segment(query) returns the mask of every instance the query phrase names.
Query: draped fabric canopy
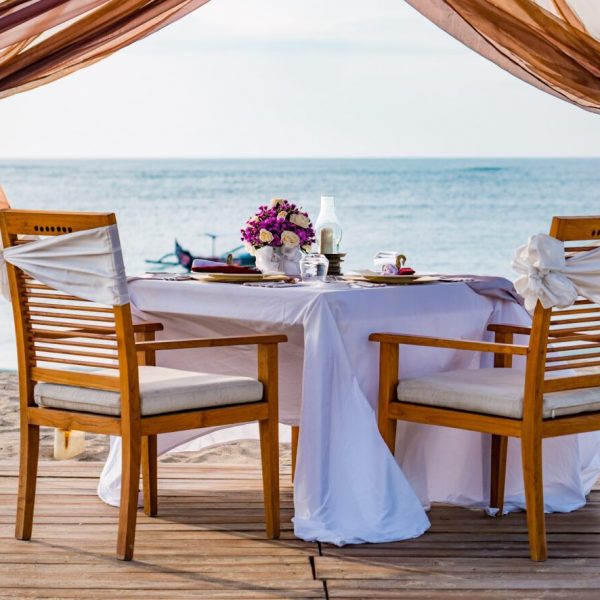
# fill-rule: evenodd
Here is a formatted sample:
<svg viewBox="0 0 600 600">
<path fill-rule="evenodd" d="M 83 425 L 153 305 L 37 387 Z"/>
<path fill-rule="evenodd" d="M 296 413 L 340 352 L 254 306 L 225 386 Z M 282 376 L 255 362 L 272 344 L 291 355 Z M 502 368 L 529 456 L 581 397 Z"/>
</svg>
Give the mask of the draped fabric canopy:
<svg viewBox="0 0 600 600">
<path fill-rule="evenodd" d="M 546 92 L 593 112 L 600 112 L 600 0 L 405 0 L 427 18 L 466 45 L 512 74 Z"/>
<path fill-rule="evenodd" d="M 477 52 L 523 80 L 551 94 L 591 111 L 600 112 L 600 0 L 405 0 L 440 27 Z M 0 98 L 40 86 L 98 61 L 186 15 L 205 4 L 209 0 L 0 0 Z M 365 14 L 370 9 L 365 2 Z"/>
<path fill-rule="evenodd" d="M 168 25 L 208 2 L 208 0 L 0 0 L 0 98 L 31 89 L 55 80 L 96 62 Z"/>
</svg>

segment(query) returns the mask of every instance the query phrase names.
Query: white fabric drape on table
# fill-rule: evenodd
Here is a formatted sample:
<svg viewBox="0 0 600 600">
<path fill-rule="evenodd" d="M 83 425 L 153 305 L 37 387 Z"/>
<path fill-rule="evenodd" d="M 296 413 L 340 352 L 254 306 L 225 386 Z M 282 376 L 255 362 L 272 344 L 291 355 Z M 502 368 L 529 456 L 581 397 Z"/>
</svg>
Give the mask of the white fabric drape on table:
<svg viewBox="0 0 600 600">
<path fill-rule="evenodd" d="M 520 304 L 475 293 L 463 282 L 353 290 L 347 284 L 309 285 L 277 289 L 202 283 L 195 281 L 155 281 L 145 279 L 129 284 L 134 312 L 144 320 L 160 320 L 164 325 L 163 338 L 227 336 L 278 331 L 288 336 L 288 342 L 280 345 L 280 422 L 301 427 L 295 484 L 295 532 L 298 537 L 339 544 L 407 539 L 425 530 L 429 524 L 406 483 L 406 479 L 424 507 L 433 502 L 449 502 L 466 506 L 489 506 L 489 435 L 427 425 L 399 422 L 396 452 L 399 468 L 380 437 L 375 419 L 378 391 L 378 346 L 367 339 L 373 331 L 391 331 L 467 339 L 492 339 L 486 331 L 487 323 L 531 324 L 529 315 Z M 544 490 L 546 511 L 572 511 L 582 506 L 600 470 L 600 431 L 544 440 Z M 256 349 L 249 347 L 201 349 L 158 353 L 160 366 L 256 377 Z M 493 355 L 443 349 L 402 346 L 400 364 L 402 377 L 417 377 L 454 369 L 492 367 Z M 241 431 L 216 432 L 200 429 L 159 436 L 160 453 L 185 442 L 190 450 L 200 450 L 222 441 L 248 437 L 247 426 Z M 112 505 L 119 502 L 120 472 L 120 442 L 115 437 L 98 489 L 100 497 Z M 525 506 L 518 439 L 509 448 L 506 506 L 509 511 Z M 522 368 L 522 363 L 515 359 L 515 368 Z"/>
<path fill-rule="evenodd" d="M 129 302 L 128 289 L 117 225 L 103 227 L 39 239 L 28 243 L 0 250 L 0 275 L 3 295 L 10 300 L 4 262 L 14 265 L 35 279 L 61 292 L 73 295 L 86 300 L 112 306 L 123 305 Z"/>
<path fill-rule="evenodd" d="M 579 295 L 594 302 L 600 302 L 600 247 L 576 254 L 566 260 L 565 255 L 564 242 L 545 234 L 538 234 L 530 237 L 527 244 L 517 249 L 512 268 L 522 275 L 515 281 L 515 289 L 524 297 L 526 310 L 533 311 L 539 299 L 544 308 L 556 307 L 565 308 L 572 305 Z"/>
<path fill-rule="evenodd" d="M 330 284 L 323 288 L 308 285 L 279 290 L 217 284 L 204 284 L 197 281 L 169 282 L 138 280 L 130 285 L 134 310 L 149 308 L 142 292 L 164 282 L 172 294 L 155 296 L 153 300 L 168 301 L 155 315 L 169 328 L 166 337 L 211 335 L 209 330 L 200 331 L 192 315 L 197 311 L 209 316 L 208 327 L 219 326 L 221 336 L 230 328 L 218 316 L 232 318 L 230 333 L 246 331 L 249 326 L 257 332 L 278 331 L 288 334 L 290 341 L 280 346 L 280 421 L 287 424 L 302 423 L 294 488 L 294 529 L 298 537 L 338 544 L 392 541 L 417 537 L 429 528 L 429 522 L 420 502 L 378 432 L 376 416 L 356 377 L 341 330 L 349 326 L 361 342 L 351 347 L 364 350 L 365 343 L 375 358 L 377 350 L 363 330 L 368 320 L 362 319 L 363 328 L 356 328 L 352 309 L 343 310 L 342 324 L 336 299 L 349 293 L 357 299 L 365 290 L 350 290 L 347 284 Z M 220 361 L 230 350 L 218 349 L 209 353 L 179 352 L 160 353 L 159 360 L 174 360 L 182 368 L 220 373 L 225 371 L 256 376 L 255 348 L 239 348 L 235 359 Z M 120 443 L 115 439 L 98 488 L 101 498 L 111 504 L 118 504 L 120 483 Z M 197 431 L 178 432 L 180 443 L 206 433 Z M 385 289 L 366 290 L 376 296 L 387 295 Z M 170 327 L 172 316 L 182 327 Z M 369 372 L 377 372 L 376 368 L 369 363 Z M 362 301 L 357 307 L 366 308 Z"/>
</svg>

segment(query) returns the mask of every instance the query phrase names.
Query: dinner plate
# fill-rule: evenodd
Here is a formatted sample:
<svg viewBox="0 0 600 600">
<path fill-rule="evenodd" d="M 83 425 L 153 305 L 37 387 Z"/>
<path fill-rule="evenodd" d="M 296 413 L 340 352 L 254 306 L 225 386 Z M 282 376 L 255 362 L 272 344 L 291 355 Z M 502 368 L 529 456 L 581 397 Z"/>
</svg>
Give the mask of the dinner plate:
<svg viewBox="0 0 600 600">
<path fill-rule="evenodd" d="M 286 281 L 292 279 L 287 275 L 283 274 L 279 275 L 265 275 L 261 273 L 190 273 L 190 276 L 194 279 L 201 281 L 231 283 L 259 282 L 262 281 Z"/>
<path fill-rule="evenodd" d="M 417 274 L 417 273 L 409 275 L 398 275 L 382 274 L 369 271 L 361 271 L 354 273 L 350 273 L 342 278 L 349 281 L 364 281 L 374 283 L 381 283 L 391 285 L 414 284 L 430 283 L 439 280 L 439 277 Z"/>
</svg>

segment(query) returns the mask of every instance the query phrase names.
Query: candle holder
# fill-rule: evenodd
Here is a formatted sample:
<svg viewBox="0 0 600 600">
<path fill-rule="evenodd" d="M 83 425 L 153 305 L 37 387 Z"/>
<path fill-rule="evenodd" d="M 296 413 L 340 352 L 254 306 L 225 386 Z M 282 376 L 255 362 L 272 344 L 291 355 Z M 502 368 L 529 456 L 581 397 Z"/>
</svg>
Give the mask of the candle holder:
<svg viewBox="0 0 600 600">
<path fill-rule="evenodd" d="M 315 225 L 317 241 L 319 245 L 319 252 L 327 256 L 334 255 L 339 252 L 339 247 L 342 237 L 342 228 L 335 211 L 335 198 L 332 196 L 321 196 L 321 208 Z"/>
<path fill-rule="evenodd" d="M 329 260 L 329 265 L 327 273 L 328 276 L 340 276 L 343 274 L 341 269 L 341 265 L 347 253 L 329 253 L 323 255 Z"/>
</svg>

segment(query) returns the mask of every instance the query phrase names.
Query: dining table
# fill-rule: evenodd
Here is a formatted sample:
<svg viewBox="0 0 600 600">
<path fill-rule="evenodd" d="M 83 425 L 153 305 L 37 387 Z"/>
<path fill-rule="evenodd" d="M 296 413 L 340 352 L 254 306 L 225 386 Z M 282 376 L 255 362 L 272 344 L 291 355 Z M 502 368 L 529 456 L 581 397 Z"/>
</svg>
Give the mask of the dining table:
<svg viewBox="0 0 600 600">
<path fill-rule="evenodd" d="M 143 277 L 130 280 L 129 291 L 134 318 L 143 321 L 160 321 L 164 326 L 157 339 L 174 339 L 274 332 L 287 334 L 288 342 L 279 346 L 280 423 L 284 426 L 301 426 L 294 483 L 294 534 L 301 539 L 338 544 L 397 541 L 417 537 L 430 528 L 427 512 L 433 501 L 486 509 L 489 498 L 491 436 L 475 432 L 404 422 L 398 423 L 396 453 L 392 455 L 378 432 L 377 415 L 379 345 L 368 340 L 372 332 L 394 332 L 474 340 L 492 340 L 486 326 L 492 323 L 530 324 L 530 314 L 509 294 L 498 293 L 494 286 L 472 286 L 467 278 L 436 280 L 421 284 L 364 286 L 345 281 L 268 286 Z M 546 511 L 570 511 L 582 507 L 600 472 L 600 435 L 596 432 L 544 440 L 544 486 Z M 173 368 L 256 377 L 256 349 L 249 346 L 157 352 L 157 365 Z M 486 353 L 402 345 L 400 352 L 400 377 L 416 377 L 447 370 L 493 366 L 493 356 Z M 200 429 L 158 436 L 159 454 L 186 445 L 197 449 L 258 435 L 255 426 L 244 425 L 225 429 Z M 119 505 L 121 439 L 115 437 L 97 489 L 100 497 L 110 505 Z M 505 507 L 507 511 L 525 508 L 518 439 L 509 442 Z M 513 368 L 524 368 L 517 361 Z"/>
</svg>

